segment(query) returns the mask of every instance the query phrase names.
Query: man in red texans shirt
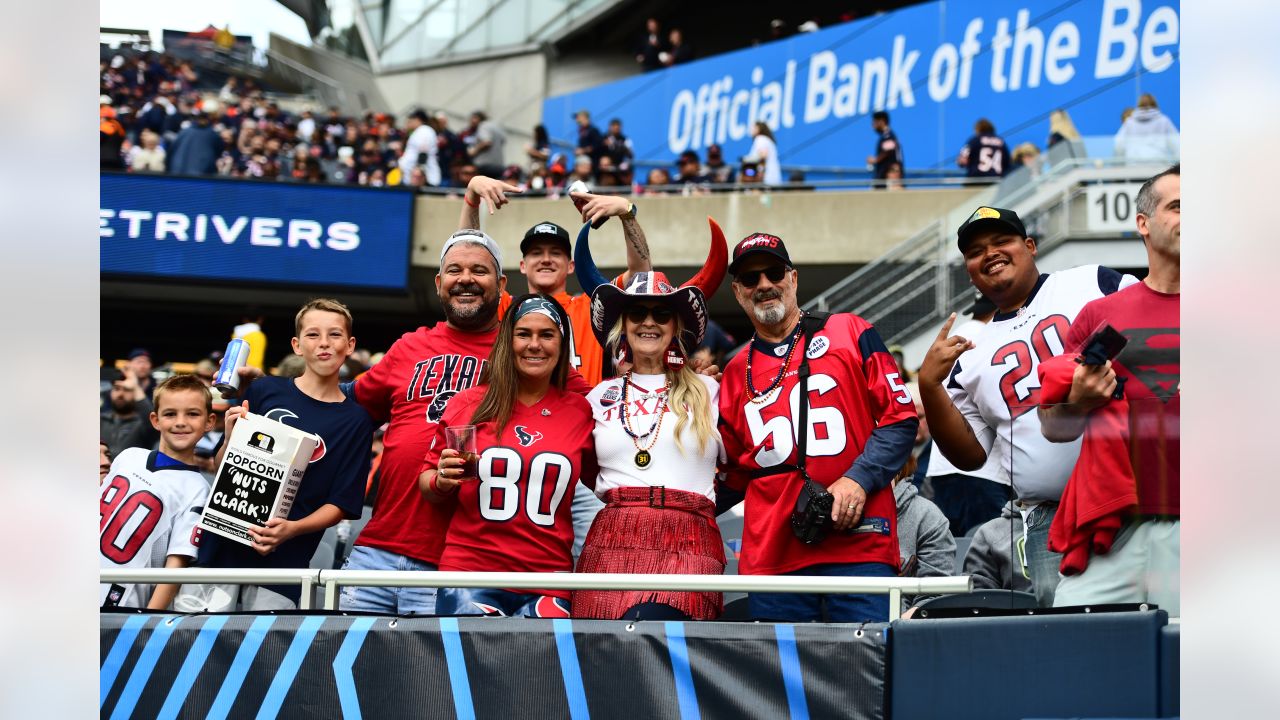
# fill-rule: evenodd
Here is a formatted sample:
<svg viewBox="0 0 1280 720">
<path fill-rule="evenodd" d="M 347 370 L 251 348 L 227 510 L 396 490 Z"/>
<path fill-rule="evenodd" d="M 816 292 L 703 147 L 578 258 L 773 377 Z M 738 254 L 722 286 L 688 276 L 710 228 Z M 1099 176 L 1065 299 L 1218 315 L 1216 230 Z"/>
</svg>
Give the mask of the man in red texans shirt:
<svg viewBox="0 0 1280 720">
<path fill-rule="evenodd" d="M 729 267 L 734 295 L 756 329 L 749 346 L 730 361 L 720 383 L 720 428 L 731 468 L 727 484 L 746 491 L 744 533 L 739 570 L 743 574 L 766 574 L 891 577 L 897 575 L 899 562 L 894 495 L 889 482 L 905 463 L 914 442 L 918 418 L 898 367 L 873 326 L 854 314 L 831 314 L 821 329 L 806 337 L 797 298 L 798 274 L 781 239 L 759 232 L 737 243 Z M 753 618 L 792 621 L 883 621 L 890 612 L 886 595 L 819 595 L 752 593 L 748 601 Z M 832 534 L 817 544 L 803 544 L 791 530 L 791 517 L 805 482 L 796 466 L 798 407 L 808 400 L 805 466 L 810 477 L 834 496 Z M 800 398 L 798 370 L 804 356 L 810 368 L 806 398 Z"/>
<path fill-rule="evenodd" d="M 1080 348 L 1104 321 L 1129 339 L 1115 360 L 1101 365 L 1077 364 L 1065 404 L 1039 406 L 1043 435 L 1053 442 L 1068 442 L 1085 435 L 1082 459 L 1094 443 L 1100 448 L 1123 448 L 1106 459 L 1123 474 L 1131 473 L 1138 504 L 1123 509 L 1123 522 L 1108 552 L 1093 554 L 1083 572 L 1067 576 L 1060 582 L 1054 600 L 1054 606 L 1151 602 L 1177 617 L 1180 611 L 1180 165 L 1176 165 L 1146 181 L 1137 195 L 1137 229 L 1146 246 L 1150 270 L 1144 281 L 1085 305 L 1071 326 L 1065 344 L 1070 348 Z M 1113 397 L 1120 385 L 1128 416 L 1119 421 L 1127 430 L 1127 443 L 1109 443 L 1107 437 L 1094 437 L 1095 430 L 1120 399 Z M 1079 468 L 1070 483 L 1087 482 L 1095 487 L 1115 478 L 1082 475 Z"/>
</svg>

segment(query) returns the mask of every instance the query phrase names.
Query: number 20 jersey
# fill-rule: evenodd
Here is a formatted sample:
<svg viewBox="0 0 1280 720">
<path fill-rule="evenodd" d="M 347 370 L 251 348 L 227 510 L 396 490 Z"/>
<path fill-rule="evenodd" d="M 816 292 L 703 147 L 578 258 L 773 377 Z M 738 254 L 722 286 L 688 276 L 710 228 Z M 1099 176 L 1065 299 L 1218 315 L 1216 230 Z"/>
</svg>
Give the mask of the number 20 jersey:
<svg viewBox="0 0 1280 720">
<path fill-rule="evenodd" d="M 1080 451 L 1080 440 L 1068 443 L 1051 443 L 1043 437 L 1037 411 L 1041 394 L 1037 370 L 1041 361 L 1065 352 L 1064 342 L 1072 321 L 1087 303 L 1138 281 L 1134 277 L 1098 265 L 1088 265 L 1041 275 L 1025 306 L 1015 313 L 999 313 L 971 340 L 976 346 L 960 356 L 945 386 L 950 396 L 989 455 L 994 455 L 999 469 L 995 480 L 1013 486 L 1013 494 L 1021 501 L 1031 503 L 1058 501 Z"/>
<path fill-rule="evenodd" d="M 159 453 L 141 448 L 128 448 L 113 460 L 109 473 L 100 485 L 100 567 L 105 568 L 134 568 L 163 567 L 167 555 L 180 555 L 194 558 L 197 553 L 195 528 L 209 493 L 209 485 L 195 468 L 185 465 L 160 466 L 157 461 Z M 127 585 L 125 593 L 117 604 L 126 607 L 146 606 L 150 593 L 150 585 Z M 104 583 L 100 589 L 100 602 L 105 601 L 110 588 Z"/>
<path fill-rule="evenodd" d="M 875 329 L 863 318 L 850 314 L 833 314 L 803 349 L 798 347 L 780 387 L 760 403 L 752 403 L 745 379 L 749 347 L 736 355 L 725 368 L 720 384 L 720 428 L 731 469 L 730 485 L 761 468 L 795 462 L 800 399 L 798 369 L 802 350 L 808 354 L 810 370 L 806 468 L 814 482 L 828 487 L 852 467 L 874 429 L 916 417 L 913 401 L 900 376 L 899 370 Z M 899 561 L 896 533 L 896 506 L 891 486 L 869 493 L 860 533 L 834 534 L 817 545 L 804 545 L 794 536 L 789 523 L 804 482 L 797 471 L 758 476 L 747 482 L 739 572 L 743 574 L 776 574 L 824 563 L 880 562 L 897 568 Z M 768 387 L 785 360 L 756 350 L 752 358 L 753 386 L 760 391 Z"/>
</svg>

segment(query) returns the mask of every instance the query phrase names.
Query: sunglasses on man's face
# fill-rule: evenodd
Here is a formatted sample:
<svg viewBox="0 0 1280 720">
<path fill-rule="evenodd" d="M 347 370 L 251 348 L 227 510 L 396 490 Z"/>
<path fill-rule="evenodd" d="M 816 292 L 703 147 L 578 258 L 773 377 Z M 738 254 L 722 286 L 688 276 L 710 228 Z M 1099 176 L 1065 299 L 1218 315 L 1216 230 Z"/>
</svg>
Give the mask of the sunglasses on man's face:
<svg viewBox="0 0 1280 720">
<path fill-rule="evenodd" d="M 753 288 L 758 284 L 761 276 L 765 276 L 770 282 L 775 284 L 782 281 L 786 275 L 787 269 L 784 265 L 773 265 L 763 269 L 744 271 L 736 275 L 736 281 L 743 286 L 747 288 Z"/>
<path fill-rule="evenodd" d="M 635 324 L 642 324 L 648 317 L 652 317 L 655 323 L 661 325 L 665 324 L 671 321 L 673 317 L 673 311 L 668 308 L 660 306 L 651 306 L 633 305 L 626 310 L 625 315 L 628 320 Z"/>
</svg>

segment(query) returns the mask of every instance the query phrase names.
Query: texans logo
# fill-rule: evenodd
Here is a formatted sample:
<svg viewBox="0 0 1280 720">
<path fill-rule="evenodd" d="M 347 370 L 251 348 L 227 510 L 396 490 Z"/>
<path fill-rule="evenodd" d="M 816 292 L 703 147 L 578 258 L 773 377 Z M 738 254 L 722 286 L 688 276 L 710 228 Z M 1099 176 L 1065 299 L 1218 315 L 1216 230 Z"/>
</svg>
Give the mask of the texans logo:
<svg viewBox="0 0 1280 720">
<path fill-rule="evenodd" d="M 437 424 L 441 421 L 448 402 L 450 398 L 457 394 L 457 391 L 446 391 L 437 394 L 430 404 L 426 412 L 427 419 L 430 423 Z"/>
<path fill-rule="evenodd" d="M 298 418 L 297 414 L 285 408 L 277 408 L 269 411 L 264 415 L 268 418 L 284 424 L 293 426 L 295 425 L 287 420 L 290 418 Z M 312 457 L 310 458 L 309 463 L 315 463 L 324 457 L 327 451 L 324 439 L 317 434 L 320 438 L 320 442 L 313 451 Z"/>
<path fill-rule="evenodd" d="M 521 446 L 528 447 L 538 440 L 542 439 L 544 436 L 541 432 L 535 431 L 531 432 L 523 426 L 518 425 L 513 429 Z"/>
</svg>

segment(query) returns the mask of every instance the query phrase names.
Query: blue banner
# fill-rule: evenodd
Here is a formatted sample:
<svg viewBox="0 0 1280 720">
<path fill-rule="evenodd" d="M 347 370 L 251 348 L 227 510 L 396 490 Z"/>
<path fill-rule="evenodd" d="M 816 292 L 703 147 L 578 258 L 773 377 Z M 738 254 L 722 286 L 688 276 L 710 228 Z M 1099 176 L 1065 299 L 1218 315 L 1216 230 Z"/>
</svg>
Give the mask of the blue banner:
<svg viewBox="0 0 1280 720">
<path fill-rule="evenodd" d="M 398 291 L 407 288 L 414 196 L 410 191 L 143 175 L 103 174 L 100 180 L 100 271 L 106 273 L 174 279 L 199 279 L 257 283 L 358 287 Z"/>
<path fill-rule="evenodd" d="M 1084 136 L 1112 135 L 1119 129 L 1122 111 L 1135 105 L 1140 93 L 1152 93 L 1175 124 L 1179 123 L 1180 3 L 1133 0 L 1070 0 L 1036 4 L 1006 0 L 940 0 L 552 98 L 544 101 L 543 120 L 553 138 L 573 144 L 578 134 L 571 113 L 586 108 L 602 131 L 610 118 L 620 118 L 640 163 L 670 164 L 680 152 L 691 149 L 705 157 L 705 147 L 718 142 L 728 163 L 749 152 L 751 122 L 761 120 L 773 130 L 783 166 L 863 168 L 876 140 L 869 121 L 872 111 L 886 110 L 902 146 L 906 169 L 954 169 L 956 156 L 979 118 L 989 119 L 1011 147 L 1028 140 L 1045 149 L 1051 110 L 1065 108 Z"/>
</svg>

